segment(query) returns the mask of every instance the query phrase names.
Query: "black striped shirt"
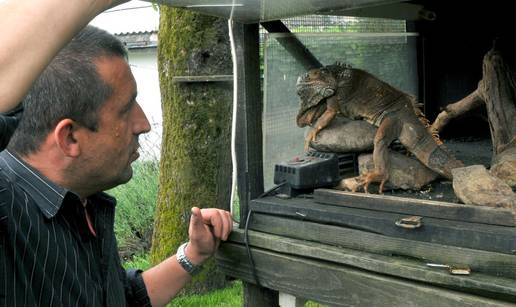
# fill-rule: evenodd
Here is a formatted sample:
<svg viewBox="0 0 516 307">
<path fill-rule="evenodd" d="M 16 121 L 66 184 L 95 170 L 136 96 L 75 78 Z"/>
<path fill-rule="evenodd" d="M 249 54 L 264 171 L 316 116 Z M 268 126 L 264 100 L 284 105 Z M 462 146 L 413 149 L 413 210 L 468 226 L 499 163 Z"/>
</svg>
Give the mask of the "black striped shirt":
<svg viewBox="0 0 516 307">
<path fill-rule="evenodd" d="M 18 124 L 18 122 L 22 115 L 23 111 L 23 107 L 21 105 L 13 110 L 7 113 L 0 113 L 0 152 L 6 147 Z"/>
<path fill-rule="evenodd" d="M 0 155 L 0 306 L 18 307 L 25 306 L 151 306 L 140 271 L 126 271 L 121 267 L 114 230 L 114 218 L 115 200 L 103 192 L 88 197 L 88 204 L 85 209 L 77 195 L 51 182 L 37 171 L 9 152 L 4 150 Z M 89 230 L 84 210 L 88 210 L 96 236 Z"/>
</svg>

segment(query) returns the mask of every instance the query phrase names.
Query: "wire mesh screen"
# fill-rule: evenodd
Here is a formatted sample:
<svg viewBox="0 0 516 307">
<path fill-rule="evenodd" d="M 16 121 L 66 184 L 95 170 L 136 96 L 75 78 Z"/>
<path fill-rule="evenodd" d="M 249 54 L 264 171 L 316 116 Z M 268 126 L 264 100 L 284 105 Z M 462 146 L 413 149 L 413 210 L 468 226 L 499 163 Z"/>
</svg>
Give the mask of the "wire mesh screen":
<svg viewBox="0 0 516 307">
<path fill-rule="evenodd" d="M 383 32 L 398 33 L 405 32 L 406 26 L 405 21 L 388 19 L 376 18 L 355 17 L 320 15 L 309 15 L 292 18 L 282 20 L 285 25 L 294 33 L 332 32 L 357 32 L 361 33 L 370 32 L 379 33 Z"/>
<path fill-rule="evenodd" d="M 306 15 L 283 19 L 282 21 L 289 29 L 293 33 L 333 33 L 337 32 L 354 33 L 401 33 L 406 32 L 406 22 L 403 20 L 399 20 L 376 18 L 340 16 L 320 15 Z M 267 32 L 264 28 L 260 26 L 260 43 L 262 47 L 265 40 L 265 36 Z"/>
<path fill-rule="evenodd" d="M 364 69 L 396 87 L 406 92 L 417 96 L 417 70 L 415 49 L 416 35 L 409 33 L 375 33 L 316 32 L 312 33 L 299 33 L 298 38 L 314 55 L 324 65 L 332 64 L 337 61 L 349 64 L 354 67 Z M 266 189 L 273 186 L 273 176 L 274 164 L 288 160 L 303 152 L 304 138 L 307 128 L 298 128 L 295 121 L 298 110 L 299 102 L 295 86 L 297 78 L 305 71 L 274 38 L 283 34 L 265 34 L 264 39 L 264 112 L 263 117 L 264 181 Z"/>
</svg>

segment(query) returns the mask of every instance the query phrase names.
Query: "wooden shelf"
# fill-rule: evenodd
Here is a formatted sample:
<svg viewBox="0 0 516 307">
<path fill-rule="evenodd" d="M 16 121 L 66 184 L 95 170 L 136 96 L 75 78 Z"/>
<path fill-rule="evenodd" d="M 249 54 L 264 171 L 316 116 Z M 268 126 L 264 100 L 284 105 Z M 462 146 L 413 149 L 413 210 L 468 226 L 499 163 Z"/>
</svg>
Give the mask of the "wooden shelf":
<svg viewBox="0 0 516 307">
<path fill-rule="evenodd" d="M 508 306 L 509 302 L 516 303 L 516 279 L 502 278 L 476 272 L 469 276 L 450 275 L 447 271 L 426 267 L 424 261 L 407 258 L 382 255 L 300 239 L 289 238 L 285 235 L 275 235 L 249 230 L 249 243 L 259 281 L 262 286 L 304 298 L 332 305 L 375 306 L 380 302 L 385 306 L 455 306 L 459 305 L 478 306 Z M 251 283 L 255 283 L 253 272 L 249 263 L 244 242 L 244 230 L 235 230 L 227 243 L 222 244 L 216 257 L 219 267 L 227 274 Z"/>
</svg>

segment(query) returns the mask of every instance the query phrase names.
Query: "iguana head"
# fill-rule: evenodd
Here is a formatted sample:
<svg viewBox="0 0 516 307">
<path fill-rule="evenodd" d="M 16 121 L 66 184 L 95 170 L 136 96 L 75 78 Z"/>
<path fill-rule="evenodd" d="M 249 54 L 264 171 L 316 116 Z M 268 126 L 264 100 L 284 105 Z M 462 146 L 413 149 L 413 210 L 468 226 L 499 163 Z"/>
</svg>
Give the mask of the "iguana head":
<svg viewBox="0 0 516 307">
<path fill-rule="evenodd" d="M 312 69 L 298 78 L 296 86 L 297 88 L 297 93 L 300 97 L 300 109 L 298 113 L 296 122 L 299 127 L 303 127 L 307 125 L 311 125 L 317 118 L 323 114 L 326 108 L 326 98 L 330 97 L 335 94 L 337 87 L 337 81 L 331 68 L 332 65 L 320 68 Z"/>
</svg>

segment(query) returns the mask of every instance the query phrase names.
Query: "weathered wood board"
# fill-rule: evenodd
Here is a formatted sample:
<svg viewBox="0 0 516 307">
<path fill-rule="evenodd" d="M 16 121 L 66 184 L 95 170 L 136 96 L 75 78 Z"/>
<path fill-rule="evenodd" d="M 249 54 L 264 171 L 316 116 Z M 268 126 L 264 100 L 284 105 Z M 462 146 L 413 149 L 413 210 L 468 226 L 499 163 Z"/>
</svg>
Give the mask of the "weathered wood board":
<svg viewBox="0 0 516 307">
<path fill-rule="evenodd" d="M 391 277 L 328 262 L 310 260 L 303 257 L 291 256 L 256 248 L 251 248 L 256 270 L 260 283 L 266 287 L 297 296 L 336 306 L 458 306 L 515 306 L 512 302 L 503 301 L 414 282 L 399 278 Z M 219 267 L 229 275 L 251 283 L 255 281 L 249 264 L 246 260 L 247 253 L 244 245 L 232 243 L 224 243 L 216 256 Z"/>
<path fill-rule="evenodd" d="M 516 256 L 516 227 L 501 226 L 449 220 L 423 216 L 421 228 L 407 229 L 399 227 L 396 222 L 411 215 L 330 205 L 317 203 L 310 199 L 297 198 L 289 199 L 280 199 L 273 196 L 253 200 L 250 205 L 250 211 L 283 216 L 325 224 L 336 225 L 391 237 L 407 239 L 415 242 L 419 241 L 478 250 L 490 251 Z M 407 241 L 408 245 L 413 244 Z"/>
<path fill-rule="evenodd" d="M 449 220 L 486 224 L 508 226 L 516 226 L 516 212 L 508 210 L 480 206 L 476 206 L 435 201 L 403 198 L 393 196 L 358 193 L 347 192 L 329 189 L 318 189 L 314 191 L 314 201 L 319 203 L 363 209 L 368 209 L 376 211 L 406 214 L 427 217 L 439 218 Z"/>
<path fill-rule="evenodd" d="M 411 240 L 386 236 L 365 231 L 286 218 L 255 213 L 250 220 L 249 229 L 285 237 L 315 242 L 383 255 L 416 259 L 429 262 L 453 265 L 465 265 L 470 267 L 473 272 L 483 273 L 494 276 L 516 279 L 516 256 L 507 254 L 484 251 Z"/>
<path fill-rule="evenodd" d="M 427 267 L 425 261 L 401 257 L 393 257 L 360 251 L 347 248 L 332 246 L 326 244 L 296 239 L 253 231 L 248 232 L 248 241 L 250 246 L 287 254 L 340 264 L 368 271 L 407 279 L 471 293 L 494 298 L 503 299 L 516 302 L 516 279 L 511 279 L 491 276 L 476 272 L 469 276 L 451 275 L 447 270 Z M 244 230 L 235 230 L 229 240 L 235 243 L 244 244 L 245 240 Z"/>
</svg>

